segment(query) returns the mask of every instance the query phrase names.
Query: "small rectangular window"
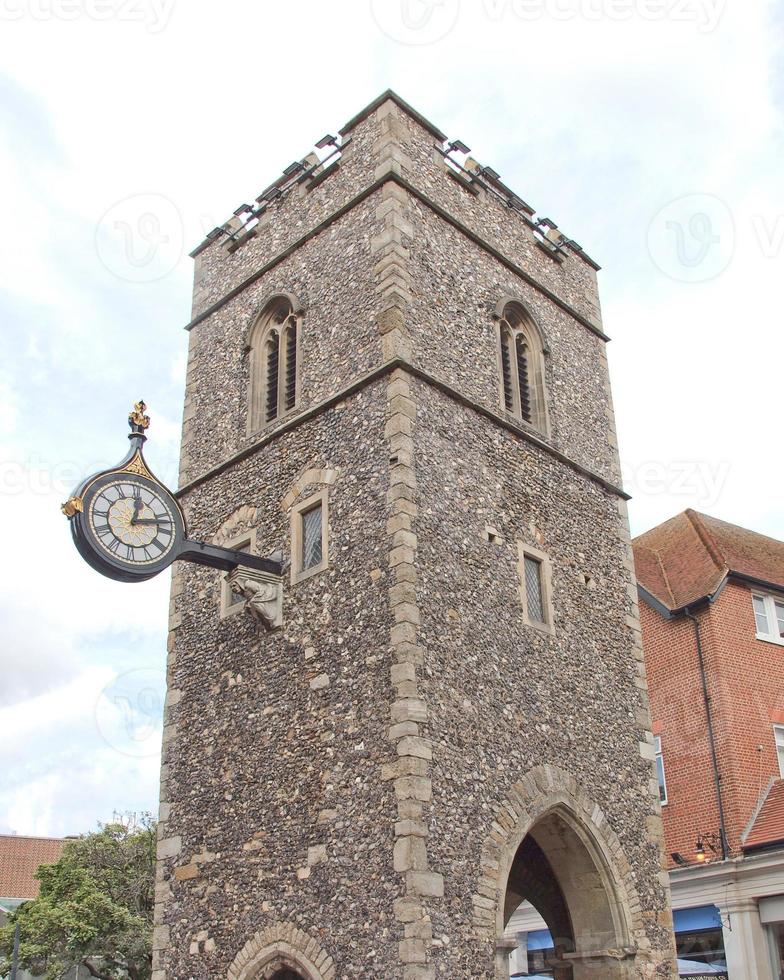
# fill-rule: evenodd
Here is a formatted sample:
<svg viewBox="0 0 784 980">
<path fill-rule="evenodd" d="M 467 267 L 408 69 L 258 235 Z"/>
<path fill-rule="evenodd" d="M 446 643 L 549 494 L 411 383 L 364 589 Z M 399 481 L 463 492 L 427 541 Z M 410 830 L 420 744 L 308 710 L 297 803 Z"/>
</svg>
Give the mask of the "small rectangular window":
<svg viewBox="0 0 784 980">
<path fill-rule="evenodd" d="M 302 570 L 306 571 L 320 564 L 322 560 L 322 509 L 320 501 L 316 506 L 302 514 L 302 545 L 301 566 Z"/>
<path fill-rule="evenodd" d="M 554 620 L 552 611 L 550 562 L 548 556 L 518 541 L 520 598 L 523 609 L 524 623 L 552 633 Z"/>
<path fill-rule="evenodd" d="M 524 566 L 527 607 L 529 619 L 539 623 L 545 623 L 543 602 L 542 579 L 542 566 L 539 560 L 526 555 L 524 559 Z"/>
<path fill-rule="evenodd" d="M 291 513 L 292 581 L 297 582 L 326 568 L 328 564 L 327 546 L 328 542 L 328 523 L 327 496 L 326 491 L 305 500 L 293 508 Z"/>
<path fill-rule="evenodd" d="M 774 608 L 776 616 L 776 620 L 777 632 L 779 639 L 784 638 L 784 603 L 778 601 L 774 601 Z"/>
<path fill-rule="evenodd" d="M 755 620 L 756 634 L 758 638 L 784 645 L 784 599 L 780 599 L 769 594 L 753 593 L 752 601 Z"/>
<path fill-rule="evenodd" d="M 774 725 L 774 735 L 778 759 L 778 763 L 781 777 L 784 778 L 784 725 Z"/>
<path fill-rule="evenodd" d="M 659 789 L 660 802 L 664 805 L 667 803 L 667 795 L 665 775 L 661 741 L 661 736 L 655 736 L 654 740 L 656 766 Z"/>
<path fill-rule="evenodd" d="M 763 596 L 753 595 L 753 603 L 756 625 L 757 634 L 767 635 L 770 631 L 768 626 L 766 606 Z"/>
</svg>

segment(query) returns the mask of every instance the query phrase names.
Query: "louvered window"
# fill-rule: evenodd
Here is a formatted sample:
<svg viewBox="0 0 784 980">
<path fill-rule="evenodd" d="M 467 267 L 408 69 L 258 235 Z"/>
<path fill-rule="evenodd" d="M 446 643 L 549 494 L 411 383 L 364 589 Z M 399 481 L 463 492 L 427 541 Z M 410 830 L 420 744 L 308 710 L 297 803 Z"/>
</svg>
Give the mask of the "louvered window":
<svg viewBox="0 0 784 980">
<path fill-rule="evenodd" d="M 265 421 L 269 422 L 275 419 L 278 414 L 279 370 L 279 344 L 280 338 L 278 332 L 273 330 L 268 337 L 265 350 L 266 373 Z"/>
<path fill-rule="evenodd" d="M 505 408 L 510 412 L 514 412 L 515 402 L 513 389 L 512 368 L 512 333 L 506 325 L 502 325 L 502 332 L 501 350 L 502 370 L 502 374 Z"/>
<path fill-rule="evenodd" d="M 294 319 L 290 318 L 285 331 L 285 389 L 283 395 L 284 410 L 288 411 L 294 408 L 296 400 L 297 358 L 297 325 Z"/>
<path fill-rule="evenodd" d="M 522 418 L 530 423 L 532 419 L 531 406 L 531 394 L 529 382 L 528 351 L 528 347 L 522 334 L 518 333 L 515 338 L 520 406 Z"/>
<path fill-rule="evenodd" d="M 292 303 L 286 296 L 279 296 L 269 303 L 257 321 L 252 333 L 249 347 L 251 356 L 250 371 L 251 375 L 250 408 L 247 428 L 252 432 L 262 426 L 273 422 L 296 407 L 299 399 L 299 318 L 294 312 Z"/>
<path fill-rule="evenodd" d="M 513 302 L 506 305 L 500 321 L 500 364 L 504 410 L 544 432 L 547 428 L 542 346 L 535 326 L 520 304 Z"/>
</svg>

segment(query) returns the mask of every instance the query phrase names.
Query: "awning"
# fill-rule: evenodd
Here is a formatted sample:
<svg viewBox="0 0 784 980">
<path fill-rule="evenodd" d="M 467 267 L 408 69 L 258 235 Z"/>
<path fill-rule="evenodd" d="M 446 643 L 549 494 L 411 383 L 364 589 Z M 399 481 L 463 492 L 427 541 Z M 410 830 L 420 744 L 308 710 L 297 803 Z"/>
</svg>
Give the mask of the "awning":
<svg viewBox="0 0 784 980">
<path fill-rule="evenodd" d="M 673 910 L 673 916 L 675 933 L 691 932 L 700 930 L 721 928 L 722 924 L 717 906 L 712 905 L 706 905 L 692 908 Z"/>
<path fill-rule="evenodd" d="M 553 944 L 552 938 L 548 929 L 536 930 L 528 932 L 527 937 L 527 950 L 538 950 L 552 948 Z"/>
</svg>

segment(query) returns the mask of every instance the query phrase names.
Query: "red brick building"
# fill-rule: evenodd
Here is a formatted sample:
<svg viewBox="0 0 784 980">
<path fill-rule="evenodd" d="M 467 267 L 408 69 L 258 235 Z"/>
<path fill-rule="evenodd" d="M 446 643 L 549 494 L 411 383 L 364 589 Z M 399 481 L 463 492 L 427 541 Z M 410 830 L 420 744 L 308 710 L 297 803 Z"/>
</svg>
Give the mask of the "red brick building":
<svg viewBox="0 0 784 980">
<path fill-rule="evenodd" d="M 61 855 L 64 840 L 59 838 L 0 835 L 0 904 L 8 908 L 13 907 L 21 901 L 37 897 L 39 890 L 39 883 L 35 875 L 40 865 L 56 863 Z"/>
<path fill-rule="evenodd" d="M 640 598 L 640 616 L 656 749 L 664 828 L 680 954 L 722 961 L 722 943 L 731 980 L 779 980 L 784 974 L 782 959 L 784 928 L 784 560 L 784 543 L 689 510 L 636 538 L 633 543 Z"/>
</svg>

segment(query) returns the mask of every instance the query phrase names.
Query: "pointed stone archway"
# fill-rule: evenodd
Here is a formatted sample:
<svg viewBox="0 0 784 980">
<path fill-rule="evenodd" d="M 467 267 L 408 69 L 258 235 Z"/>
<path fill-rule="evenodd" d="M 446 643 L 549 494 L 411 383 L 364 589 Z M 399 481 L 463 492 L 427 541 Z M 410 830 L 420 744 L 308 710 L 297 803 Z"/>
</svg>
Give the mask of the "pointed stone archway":
<svg viewBox="0 0 784 980">
<path fill-rule="evenodd" d="M 246 943 L 229 968 L 226 980 L 335 980 L 336 970 L 333 960 L 313 937 L 290 923 L 275 923 L 260 931 Z"/>
<path fill-rule="evenodd" d="M 516 785 L 497 812 L 482 855 L 482 874 L 474 898 L 474 924 L 479 936 L 493 939 L 496 944 L 495 980 L 509 980 L 509 953 L 517 944 L 503 937 L 505 928 L 517 907 L 527 899 L 544 919 L 554 940 L 555 956 L 550 966 L 556 980 L 629 980 L 640 975 L 641 962 L 649 958 L 638 951 L 638 940 L 645 944 L 645 930 L 631 869 L 601 810 L 566 772 L 549 765 L 532 770 Z"/>
<path fill-rule="evenodd" d="M 538 819 L 528 831 L 516 851 L 508 874 L 504 905 L 504 927 L 522 901 L 529 901 L 544 919 L 553 938 L 555 957 L 549 965 L 554 972 L 555 980 L 623 980 L 630 976 L 628 965 L 634 954 L 627 919 L 617 886 L 600 850 L 582 827 L 578 818 L 564 804 L 559 804 Z"/>
</svg>

